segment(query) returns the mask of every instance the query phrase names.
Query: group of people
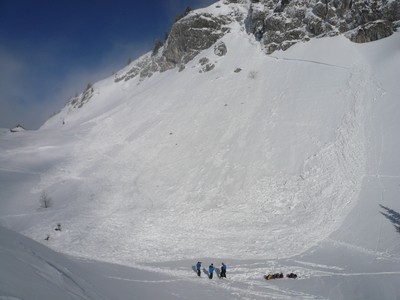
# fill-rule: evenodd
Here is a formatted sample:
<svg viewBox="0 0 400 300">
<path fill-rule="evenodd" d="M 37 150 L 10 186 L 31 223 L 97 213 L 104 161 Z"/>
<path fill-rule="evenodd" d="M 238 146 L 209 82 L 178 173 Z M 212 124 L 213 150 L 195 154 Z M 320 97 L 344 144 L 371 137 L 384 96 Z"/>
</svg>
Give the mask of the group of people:
<svg viewBox="0 0 400 300">
<path fill-rule="evenodd" d="M 220 277 L 220 279 L 225 278 L 226 278 L 226 266 L 223 261 L 221 264 L 220 271 L 219 279 Z M 213 274 L 215 270 L 213 263 L 212 262 L 209 266 L 208 275 L 209 279 L 211 279 L 213 278 Z M 196 267 L 197 274 L 200 278 L 201 274 L 201 262 L 197 262 Z"/>
<path fill-rule="evenodd" d="M 263 277 L 267 280 L 277 279 L 280 278 L 284 278 L 284 277 L 283 273 L 277 273 L 273 274 L 268 274 Z M 219 277 L 220 279 L 225 278 L 226 278 L 226 268 L 227 270 L 226 263 L 225 265 L 223 261 L 221 264 Z M 213 279 L 213 274 L 215 270 L 213 263 L 211 263 L 208 270 L 208 275 L 209 279 Z M 201 270 L 202 262 L 198 261 L 196 265 L 196 271 L 198 276 L 200 277 L 201 275 Z M 286 275 L 287 278 L 291 278 L 293 279 L 297 278 L 297 274 L 293 273 L 290 273 Z"/>
</svg>

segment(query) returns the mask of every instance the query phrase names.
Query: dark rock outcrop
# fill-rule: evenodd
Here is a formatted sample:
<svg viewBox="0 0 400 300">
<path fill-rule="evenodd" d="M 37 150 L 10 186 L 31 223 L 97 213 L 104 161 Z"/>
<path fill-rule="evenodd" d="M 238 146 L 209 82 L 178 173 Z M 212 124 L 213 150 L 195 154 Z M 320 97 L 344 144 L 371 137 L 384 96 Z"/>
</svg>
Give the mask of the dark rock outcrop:
<svg viewBox="0 0 400 300">
<path fill-rule="evenodd" d="M 166 59 L 166 61 L 176 64 L 181 63 L 186 63 L 191 60 L 201 51 L 210 47 L 228 31 L 228 28 L 223 26 L 230 23 L 230 19 L 224 16 L 218 18 L 211 15 L 203 14 L 187 17 L 174 24 L 163 51 L 163 55 Z"/>
<path fill-rule="evenodd" d="M 388 21 L 374 21 L 376 22 L 371 22 L 364 25 L 361 25 L 352 31 L 345 35 L 352 41 L 358 43 L 364 43 L 374 41 L 390 36 L 393 32 L 393 25 Z"/>
<path fill-rule="evenodd" d="M 70 99 L 69 104 L 70 104 L 72 108 L 80 108 L 85 104 L 92 98 L 94 93 L 94 89 L 92 85 L 90 84 L 88 84 L 88 85 L 82 94 L 77 96 Z"/>
<path fill-rule="evenodd" d="M 345 33 L 353 42 L 367 42 L 386 37 L 392 34 L 400 17 L 400 1 L 376 0 L 369 1 L 357 0 L 328 0 L 324 1 L 314 0 L 307 1 L 301 0 L 282 1 L 274 0 L 260 0 L 259 3 L 252 4 L 246 22 L 247 33 L 254 34 L 256 39 L 262 42 L 268 54 L 276 50 L 284 50 L 299 41 L 306 41 L 313 37 L 330 36 Z"/>
<path fill-rule="evenodd" d="M 215 65 L 211 63 L 210 62 L 208 58 L 204 57 L 200 59 L 199 62 L 202 67 L 200 71 L 199 71 L 200 73 L 205 72 L 207 72 L 213 69 L 214 69 Z"/>
<path fill-rule="evenodd" d="M 152 55 L 146 54 L 134 63 L 130 70 L 120 75 L 116 75 L 115 82 L 118 82 L 122 80 L 126 81 L 139 75 L 141 80 L 152 75 L 156 72 L 163 72 L 178 66 L 180 71 L 184 70 L 186 63 L 190 61 L 202 51 L 209 48 L 213 45 L 223 36 L 229 31 L 228 24 L 234 21 L 231 16 L 226 16 L 222 15 L 217 17 L 209 14 L 201 14 L 192 12 L 185 17 L 176 22 L 173 26 L 164 45 L 158 49 L 157 54 L 152 53 Z M 225 55 L 227 50 L 225 44 L 221 43 L 217 48 L 218 55 Z M 203 67 L 203 71 L 208 71 L 214 68 L 213 64 L 208 64 Z"/>
<path fill-rule="evenodd" d="M 227 54 L 227 48 L 224 42 L 217 42 L 219 43 L 215 44 L 214 49 L 214 54 L 216 54 L 218 56 L 223 56 Z"/>
</svg>

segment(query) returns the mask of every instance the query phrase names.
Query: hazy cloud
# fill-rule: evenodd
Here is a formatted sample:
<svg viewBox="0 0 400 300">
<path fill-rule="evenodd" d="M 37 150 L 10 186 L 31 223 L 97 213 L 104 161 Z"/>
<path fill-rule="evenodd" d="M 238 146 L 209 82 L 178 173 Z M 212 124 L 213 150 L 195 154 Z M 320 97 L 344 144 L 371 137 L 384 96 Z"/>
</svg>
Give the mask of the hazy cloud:
<svg viewBox="0 0 400 300">
<path fill-rule="evenodd" d="M 68 65 L 68 61 L 59 60 L 52 54 L 57 47 L 57 43 L 53 41 L 50 45 L 30 49 L 29 61 L 22 58 L 1 46 L 0 49 L 0 127 L 7 128 L 20 124 L 29 129 L 37 129 L 53 114 L 58 111 L 65 105 L 66 101 L 78 93 L 82 92 L 88 83 L 94 83 L 111 75 L 127 65 L 129 57 L 133 60 L 150 50 L 152 42 L 136 43 L 125 43 L 114 42 L 111 48 L 96 62 L 94 68 L 83 64 Z"/>
<path fill-rule="evenodd" d="M 64 23 L 53 23 L 61 32 L 48 31 L 43 27 L 34 35 L 24 34 L 19 36 L 15 35 L 0 37 L 0 127 L 10 128 L 19 123 L 30 129 L 37 129 L 55 112 L 59 110 L 64 106 L 66 101 L 76 94 L 82 92 L 88 83 L 94 83 L 111 75 L 126 66 L 129 58 L 133 60 L 152 49 L 155 39 L 169 30 L 167 23 L 172 24 L 176 15 L 184 12 L 187 5 L 194 9 L 207 6 L 217 1 L 209 0 L 167 0 L 159 3 L 162 12 L 154 28 L 141 27 L 133 22 L 130 26 L 115 29 L 111 26 L 111 31 L 98 32 L 94 34 L 77 31 L 67 31 L 71 26 L 70 22 L 63 28 Z M 97 39 L 95 34 L 101 34 L 103 38 Z"/>
</svg>

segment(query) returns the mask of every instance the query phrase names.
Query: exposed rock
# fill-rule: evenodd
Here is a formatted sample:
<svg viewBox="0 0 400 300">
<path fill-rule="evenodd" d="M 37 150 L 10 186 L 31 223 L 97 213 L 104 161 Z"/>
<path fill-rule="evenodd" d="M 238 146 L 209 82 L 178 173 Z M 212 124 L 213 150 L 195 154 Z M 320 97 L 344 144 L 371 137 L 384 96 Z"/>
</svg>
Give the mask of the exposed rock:
<svg viewBox="0 0 400 300">
<path fill-rule="evenodd" d="M 218 56 L 222 56 L 226 55 L 227 51 L 227 48 L 224 42 L 218 42 L 214 47 L 214 53 Z"/>
<path fill-rule="evenodd" d="M 223 15 L 216 17 L 209 14 L 203 14 L 189 13 L 187 16 L 181 19 L 174 24 L 170 32 L 166 41 L 162 47 L 157 48 L 157 52 L 153 52 L 145 55 L 140 58 L 133 64 L 129 70 L 121 74 L 115 75 L 115 83 L 123 80 L 127 81 L 138 76 L 142 80 L 151 76 L 156 72 L 163 72 L 179 66 L 179 71 L 183 71 L 186 63 L 190 61 L 202 51 L 211 47 L 220 38 L 230 30 L 226 25 L 234 21 L 231 16 L 225 16 Z M 226 53 L 226 47 L 223 43 L 218 46 L 216 51 L 221 54 Z M 215 67 L 211 64 L 203 68 L 207 72 Z"/>
<path fill-rule="evenodd" d="M 334 36 L 343 33 L 353 42 L 362 43 L 377 40 L 391 35 L 396 28 L 400 27 L 400 0 L 251 0 L 224 0 L 210 9 L 193 11 L 189 12 L 173 24 L 171 32 L 167 34 L 164 44 L 156 40 L 153 50 L 131 63 L 120 73 L 115 74 L 114 82 L 127 81 L 137 77 L 139 82 L 148 78 L 157 72 L 163 72 L 178 67 L 179 72 L 184 71 L 187 63 L 195 58 L 200 52 L 213 46 L 215 55 L 222 57 L 227 54 L 227 47 L 222 38 L 230 31 L 232 23 L 236 23 L 234 27 L 240 26 L 240 30 L 245 31 L 261 43 L 266 53 L 270 54 L 277 50 L 285 50 L 299 42 L 305 42 L 315 37 Z M 68 103 L 72 108 L 79 108 L 89 101 L 95 92 L 91 88 L 86 90 L 80 95 L 71 99 Z M 199 60 L 201 73 L 212 71 L 216 67 L 208 58 L 204 57 Z M 256 73 L 250 72 L 249 78 L 256 79 Z M 242 69 L 236 68 L 233 72 L 238 73 Z"/>
<path fill-rule="evenodd" d="M 362 25 L 350 32 L 346 36 L 352 41 L 358 43 L 362 43 L 369 42 L 381 39 L 389 36 L 393 34 L 392 22 L 386 21 L 376 21 L 363 25 Z"/>
<path fill-rule="evenodd" d="M 88 84 L 88 85 L 82 94 L 76 96 L 70 99 L 67 105 L 69 105 L 73 108 L 80 108 L 85 104 L 93 97 L 94 91 L 92 84 Z"/>
<path fill-rule="evenodd" d="M 262 35 L 265 31 L 264 27 L 265 29 L 264 21 L 266 18 L 268 14 L 263 10 L 261 11 L 253 9 L 252 5 L 249 10 L 248 16 L 246 18 L 245 22 L 246 30 L 248 34 L 252 34 L 256 36 L 257 40 L 260 40 L 262 37 Z"/>
<path fill-rule="evenodd" d="M 266 31 L 266 33 L 270 32 L 283 33 L 289 30 L 296 28 L 296 26 L 282 14 L 273 14 L 269 16 L 264 20 L 264 27 Z"/>
<path fill-rule="evenodd" d="M 246 29 L 249 34 L 253 34 L 257 40 L 262 42 L 267 53 L 271 53 L 276 50 L 283 50 L 300 41 L 305 41 L 318 36 L 331 36 L 350 31 L 347 35 L 354 41 L 365 42 L 389 36 L 400 19 L 400 1 L 376 0 L 372 1 L 354 0 L 312 0 L 308 1 L 304 0 L 279 1 L 275 0 L 262 0 L 255 4 L 251 4 L 246 21 Z"/>
<path fill-rule="evenodd" d="M 338 26 L 338 31 L 341 33 L 347 32 L 349 29 L 349 27 L 345 20 L 341 20 L 338 25 L 337 28 Z"/>
<path fill-rule="evenodd" d="M 391 22 L 395 22 L 400 20 L 400 1 L 393 1 L 388 4 L 388 5 L 383 7 L 382 10 L 382 14 L 384 19 L 386 19 Z"/>
<path fill-rule="evenodd" d="M 214 54 L 223 57 L 227 52 L 227 47 L 222 41 L 216 42 L 229 32 L 229 24 L 236 22 L 249 34 L 254 35 L 256 39 L 261 42 L 267 55 L 277 50 L 285 50 L 300 41 L 305 42 L 315 37 L 332 36 L 343 33 L 354 42 L 362 43 L 386 37 L 392 34 L 394 29 L 400 26 L 400 1 L 376 0 L 367 1 L 361 0 L 242 0 L 225 0 L 214 7 L 228 6 L 229 13 L 225 14 L 218 13 L 214 14 L 210 11 L 192 11 L 174 24 L 164 44 L 156 43 L 156 50 L 143 56 L 130 66 L 128 70 L 115 76 L 116 82 L 137 77 L 142 80 L 151 76 L 156 72 L 163 72 L 178 66 L 179 71 L 183 71 L 186 64 L 197 56 L 201 51 L 214 46 Z M 216 66 L 208 61 L 203 63 L 200 72 L 206 72 L 211 70 Z M 83 99 L 74 100 L 79 106 L 89 99 L 86 95 Z"/>
<path fill-rule="evenodd" d="M 316 16 L 322 19 L 326 17 L 327 15 L 327 13 L 326 4 L 323 3 L 319 1 L 319 2 L 316 3 L 312 11 Z"/>
<path fill-rule="evenodd" d="M 215 68 L 215 65 L 210 63 L 208 63 L 204 65 L 200 71 L 200 73 L 205 72 L 207 72 Z"/>
<path fill-rule="evenodd" d="M 200 59 L 199 62 L 202 66 L 201 70 L 199 71 L 200 73 L 207 72 L 213 69 L 214 69 L 215 65 L 209 62 L 209 59 L 205 57 L 204 57 Z"/>
<path fill-rule="evenodd" d="M 208 63 L 209 61 L 209 59 L 205 57 L 204 57 L 200 59 L 199 62 L 201 65 L 204 65 Z"/>
<path fill-rule="evenodd" d="M 281 50 L 286 50 L 290 47 L 297 43 L 296 41 L 286 41 L 282 43 L 281 44 L 280 46 Z"/>
<path fill-rule="evenodd" d="M 269 32 L 269 35 L 266 35 L 264 39 L 264 43 L 267 44 L 272 43 L 276 43 L 280 44 L 286 41 L 290 41 L 294 40 L 297 41 L 302 40 L 302 39 L 305 35 L 304 30 L 294 29 L 282 33 L 278 32 Z"/>
<path fill-rule="evenodd" d="M 230 22 L 229 18 L 224 16 L 217 18 L 211 15 L 205 14 L 200 14 L 196 15 L 191 15 L 174 24 L 168 38 L 163 51 L 163 55 L 166 59 L 166 60 L 175 64 L 182 63 L 186 63 L 191 60 L 202 50 L 207 49 L 211 46 L 228 31 L 228 28 L 223 26 Z"/>
<path fill-rule="evenodd" d="M 307 26 L 306 27 L 307 31 L 316 36 L 323 34 L 323 33 L 329 31 L 324 27 L 325 23 L 321 18 L 314 15 L 309 15 L 305 20 Z"/>
<path fill-rule="evenodd" d="M 281 45 L 273 42 L 272 42 L 270 43 L 269 43 L 265 45 L 266 53 L 268 54 L 272 54 L 274 51 L 279 50 L 281 49 Z"/>
</svg>

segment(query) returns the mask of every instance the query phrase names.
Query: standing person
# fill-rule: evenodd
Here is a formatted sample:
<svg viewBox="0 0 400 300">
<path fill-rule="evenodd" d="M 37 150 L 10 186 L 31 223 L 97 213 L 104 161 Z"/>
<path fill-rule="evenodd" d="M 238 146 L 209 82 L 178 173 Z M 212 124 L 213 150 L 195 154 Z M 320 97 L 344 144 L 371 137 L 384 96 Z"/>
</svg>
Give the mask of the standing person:
<svg viewBox="0 0 400 300">
<path fill-rule="evenodd" d="M 212 279 L 213 277 L 214 267 L 212 262 L 211 265 L 209 267 L 209 279 Z"/>
<path fill-rule="evenodd" d="M 201 262 L 197 262 L 196 266 L 197 274 L 200 278 L 201 275 Z"/>
<path fill-rule="evenodd" d="M 220 279 L 221 278 L 226 278 L 226 266 L 223 261 L 220 269 L 221 269 Z"/>
</svg>

